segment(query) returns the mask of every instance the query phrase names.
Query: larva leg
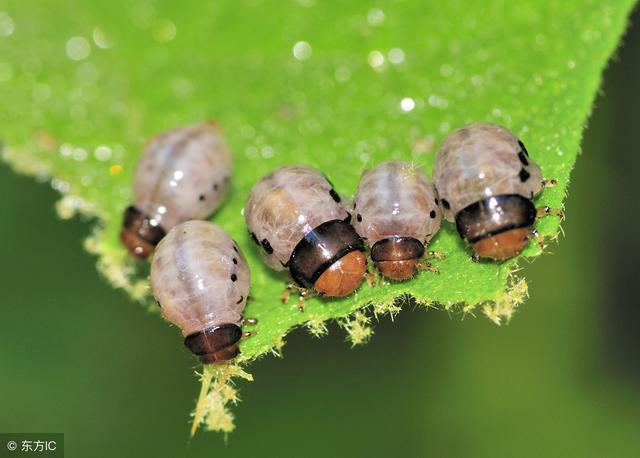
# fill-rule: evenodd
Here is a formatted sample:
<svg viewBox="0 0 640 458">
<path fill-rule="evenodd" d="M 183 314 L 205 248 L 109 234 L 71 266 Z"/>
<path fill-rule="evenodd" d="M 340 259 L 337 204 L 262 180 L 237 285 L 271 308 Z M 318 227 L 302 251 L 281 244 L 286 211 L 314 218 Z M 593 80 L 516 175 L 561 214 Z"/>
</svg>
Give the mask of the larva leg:
<svg viewBox="0 0 640 458">
<path fill-rule="evenodd" d="M 424 270 L 432 272 L 437 274 L 439 273 L 439 269 L 424 258 L 422 258 L 422 259 L 418 261 L 417 266 L 418 269 L 422 271 Z"/>
<path fill-rule="evenodd" d="M 544 239 L 535 228 L 531 232 L 531 237 L 538 245 L 541 250 L 544 249 L 545 245 Z"/>
<path fill-rule="evenodd" d="M 280 295 L 281 301 L 286 304 L 288 303 L 291 295 L 297 293 L 298 297 L 297 304 L 300 311 L 304 311 L 304 302 L 306 298 L 311 297 L 315 295 L 313 291 L 299 286 L 293 283 L 288 283 L 283 291 Z"/>
<path fill-rule="evenodd" d="M 376 267 L 368 267 L 367 270 L 365 274 L 365 279 L 367 283 L 370 287 L 376 287 L 380 280 L 380 276 Z"/>
<path fill-rule="evenodd" d="M 426 253 L 425 251 L 424 259 L 434 259 L 441 260 L 446 258 L 446 255 L 443 253 L 432 251 L 427 251 Z"/>
<path fill-rule="evenodd" d="M 559 209 L 555 209 L 547 206 L 543 206 L 538 208 L 537 207 L 537 212 L 536 216 L 537 218 L 541 218 L 547 216 L 555 216 L 561 219 L 564 219 L 564 215 L 563 211 Z"/>
</svg>

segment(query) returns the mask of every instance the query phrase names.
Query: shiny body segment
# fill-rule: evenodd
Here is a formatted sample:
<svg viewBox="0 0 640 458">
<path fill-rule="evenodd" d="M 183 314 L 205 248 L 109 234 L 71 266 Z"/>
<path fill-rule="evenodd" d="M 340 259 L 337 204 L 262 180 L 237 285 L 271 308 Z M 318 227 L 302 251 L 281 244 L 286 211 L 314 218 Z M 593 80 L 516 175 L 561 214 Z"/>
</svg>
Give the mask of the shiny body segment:
<svg viewBox="0 0 640 458">
<path fill-rule="evenodd" d="M 235 243 L 227 233 L 213 223 L 193 220 L 183 223 L 173 228 L 158 245 L 151 265 L 151 284 L 153 293 L 161 307 L 163 316 L 181 329 L 183 335 L 189 340 L 191 336 L 199 336 L 207 330 L 212 334 L 208 337 L 215 338 L 214 332 L 217 328 L 232 329 L 232 334 L 239 339 L 242 314 L 249 294 L 250 284 L 250 273 L 246 260 Z M 230 346 L 237 342 L 228 342 Z"/>
</svg>

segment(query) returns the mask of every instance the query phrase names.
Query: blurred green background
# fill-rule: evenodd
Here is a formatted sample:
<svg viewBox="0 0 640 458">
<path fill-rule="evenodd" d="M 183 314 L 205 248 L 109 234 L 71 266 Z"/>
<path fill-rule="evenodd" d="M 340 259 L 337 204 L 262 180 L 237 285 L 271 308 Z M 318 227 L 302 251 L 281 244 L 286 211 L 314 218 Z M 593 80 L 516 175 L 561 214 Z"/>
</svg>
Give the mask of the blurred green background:
<svg viewBox="0 0 640 458">
<path fill-rule="evenodd" d="M 610 67 L 583 145 L 584 152 L 577 165 L 566 208 L 565 237 L 544 256 L 524 269 L 532 294 L 509 326 L 498 328 L 483 317 L 463 319 L 437 311 L 403 311 L 393 323 L 386 318 L 376 325 L 372 342 L 350 350 L 343 331 L 332 325 L 328 336 L 317 340 L 301 329 L 288 336 L 283 359 L 268 357 L 250 365 L 255 383 L 239 382 L 242 401 L 235 409 L 237 430 L 226 439 L 221 434 L 203 433 L 188 441 L 189 417 L 199 386 L 193 374 L 197 364 L 182 345 L 177 331 L 102 281 L 96 273 L 95 260 L 80 248 L 91 224 L 83 220 L 59 221 L 53 209 L 58 196 L 48 185 L 15 175 L 4 165 L 0 167 L 0 284 L 3 314 L 0 320 L 0 432 L 64 432 L 67 456 L 115 457 L 246 456 L 415 456 L 532 457 L 547 456 L 640 457 L 640 312 L 636 288 L 640 251 L 636 235 L 640 222 L 637 199 L 640 164 L 636 136 L 640 126 L 640 30 L 636 24 L 627 34 L 624 45 Z"/>
</svg>

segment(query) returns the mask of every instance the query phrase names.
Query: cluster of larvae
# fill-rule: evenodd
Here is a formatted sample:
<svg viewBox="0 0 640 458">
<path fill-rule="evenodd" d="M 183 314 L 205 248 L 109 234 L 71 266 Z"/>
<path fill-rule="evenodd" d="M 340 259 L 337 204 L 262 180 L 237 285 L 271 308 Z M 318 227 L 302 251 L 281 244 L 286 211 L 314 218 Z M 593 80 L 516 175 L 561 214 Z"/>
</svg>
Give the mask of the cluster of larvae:
<svg viewBox="0 0 640 458">
<path fill-rule="evenodd" d="M 344 297 L 354 292 L 367 274 L 366 245 L 378 274 L 395 281 L 409 280 L 422 268 L 433 269 L 427 259 L 438 254 L 425 249 L 439 229 L 442 217 L 456 224 L 459 235 L 471 245 L 475 257 L 502 260 L 518 255 L 533 236 L 536 216 L 552 213 L 548 207 L 538 212 L 532 201 L 544 185 L 539 167 L 532 162 L 523 143 L 504 127 L 483 123 L 469 125 L 450 134 L 437 153 L 432 182 L 420 168 L 402 161 L 386 161 L 363 173 L 352 202 L 341 197 L 324 173 L 305 165 L 284 166 L 264 176 L 252 189 L 243 212 L 250 236 L 263 252 L 265 263 L 276 270 L 288 270 L 293 281 L 287 288 L 299 290 L 301 300 L 310 293 L 326 297 Z M 120 239 L 134 256 L 145 258 L 154 252 L 151 269 L 152 289 L 166 319 L 179 326 L 185 337 L 185 345 L 205 363 L 223 362 L 238 356 L 240 339 L 253 333 L 242 331 L 242 325 L 256 323 L 241 317 L 251 288 L 248 264 L 234 240 L 220 226 L 201 220 L 214 211 L 223 200 L 230 182 L 232 159 L 219 129 L 211 122 L 171 130 L 154 138 L 146 147 L 136 173 L 133 205 L 126 210 Z"/>
</svg>

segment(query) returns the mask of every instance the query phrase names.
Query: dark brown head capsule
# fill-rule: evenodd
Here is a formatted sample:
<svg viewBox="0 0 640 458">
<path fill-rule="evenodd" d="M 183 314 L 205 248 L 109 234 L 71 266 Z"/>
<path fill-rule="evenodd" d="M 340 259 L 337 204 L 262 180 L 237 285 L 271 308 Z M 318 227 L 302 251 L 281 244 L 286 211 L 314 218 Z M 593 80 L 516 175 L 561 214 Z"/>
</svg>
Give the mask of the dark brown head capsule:
<svg viewBox="0 0 640 458">
<path fill-rule="evenodd" d="M 159 226 L 157 222 L 145 215 L 135 207 L 131 206 L 125 210 L 122 230 L 120 233 L 120 238 L 123 243 L 131 254 L 140 258 L 145 258 L 149 256 L 159 242 L 166 234 L 163 228 Z"/>
<path fill-rule="evenodd" d="M 500 260 L 508 259 L 518 254 L 524 247 L 528 243 L 536 216 L 536 210 L 531 201 L 517 194 L 509 194 L 486 198 L 466 207 L 457 213 L 455 219 L 457 229 L 461 237 L 471 243 L 477 256 Z"/>
<path fill-rule="evenodd" d="M 424 245 L 417 239 L 410 237 L 389 237 L 375 243 L 371 248 L 371 258 L 382 275 L 393 280 L 405 280 L 414 276 L 417 272 L 417 268 L 418 262 L 424 254 Z"/>
<path fill-rule="evenodd" d="M 366 266 L 366 259 L 363 253 L 364 246 L 362 241 L 351 225 L 342 220 L 333 220 L 322 224 L 306 234 L 294 249 L 288 263 L 289 270 L 294 280 L 301 286 L 315 288 L 318 293 L 333 297 L 340 297 L 348 295 L 360 284 L 363 274 L 363 266 Z"/>
<path fill-rule="evenodd" d="M 185 346 L 205 364 L 208 364 L 227 361 L 236 357 L 239 353 L 238 343 L 242 337 L 242 331 L 239 325 L 233 324 L 225 324 L 220 326 L 211 327 L 187 336 L 184 341 Z"/>
</svg>

